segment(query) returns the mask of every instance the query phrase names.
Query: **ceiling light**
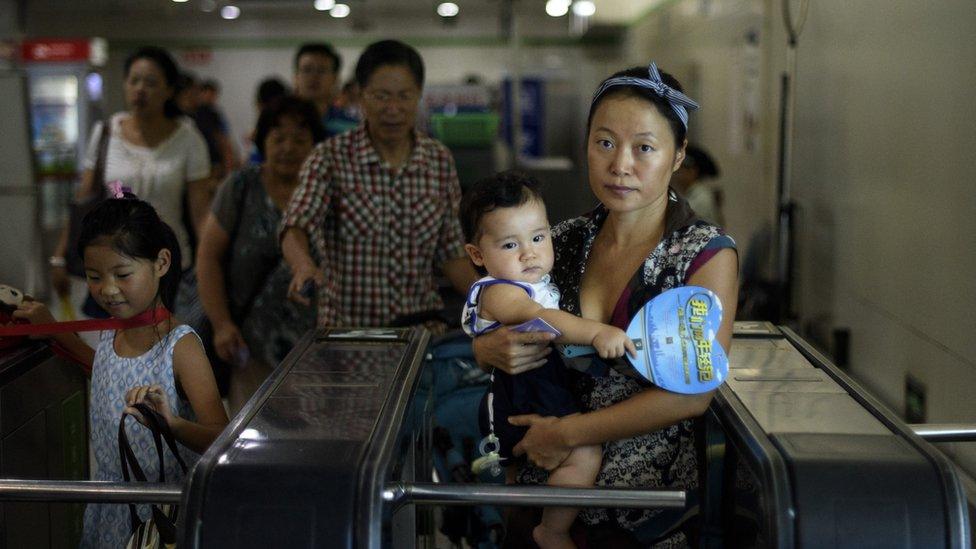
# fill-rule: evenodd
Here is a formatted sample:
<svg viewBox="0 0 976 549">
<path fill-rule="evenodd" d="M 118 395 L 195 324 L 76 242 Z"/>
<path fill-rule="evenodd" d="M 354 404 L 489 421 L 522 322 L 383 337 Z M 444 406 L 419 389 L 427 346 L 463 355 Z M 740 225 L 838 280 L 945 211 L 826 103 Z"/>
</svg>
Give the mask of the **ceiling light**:
<svg viewBox="0 0 976 549">
<path fill-rule="evenodd" d="M 459 13 L 459 9 L 458 5 L 452 2 L 445 2 L 438 5 L 436 10 L 438 15 L 442 17 L 454 17 Z"/>
<path fill-rule="evenodd" d="M 173 0 L 173 2 L 180 3 L 184 3 L 188 1 L 189 0 Z"/>
<path fill-rule="evenodd" d="M 319 11 L 327 11 L 332 10 L 336 3 L 335 0 L 314 0 L 314 8 Z"/>
<path fill-rule="evenodd" d="M 331 9 L 330 14 L 334 17 L 338 18 L 342 18 L 346 17 L 350 14 L 351 10 L 349 6 L 345 4 L 335 4 L 335 6 Z"/>
<path fill-rule="evenodd" d="M 220 13 L 222 18 L 229 20 L 237 19 L 240 15 L 241 11 L 237 6 L 232 5 L 229 5 L 222 7 Z"/>
<path fill-rule="evenodd" d="M 588 17 L 595 14 L 596 8 L 594 2 L 587 0 L 578 0 L 572 4 L 573 13 L 578 16 L 583 17 Z"/>
<path fill-rule="evenodd" d="M 547 0 L 545 8 L 547 14 L 552 17 L 560 17 L 567 14 L 570 4 L 569 0 Z"/>
</svg>

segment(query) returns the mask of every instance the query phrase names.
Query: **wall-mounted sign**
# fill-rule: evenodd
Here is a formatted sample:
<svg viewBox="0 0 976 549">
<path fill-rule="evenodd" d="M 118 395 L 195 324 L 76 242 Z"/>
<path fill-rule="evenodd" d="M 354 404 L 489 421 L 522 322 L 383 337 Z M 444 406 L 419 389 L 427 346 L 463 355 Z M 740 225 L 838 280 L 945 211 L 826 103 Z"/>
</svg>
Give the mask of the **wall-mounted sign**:
<svg viewBox="0 0 976 549">
<path fill-rule="evenodd" d="M 26 40 L 21 43 L 21 59 L 26 62 L 75 62 L 82 61 L 89 62 L 95 65 L 103 65 L 107 57 L 107 44 L 104 39 L 96 38 L 81 38 L 79 39 L 46 39 Z"/>
</svg>

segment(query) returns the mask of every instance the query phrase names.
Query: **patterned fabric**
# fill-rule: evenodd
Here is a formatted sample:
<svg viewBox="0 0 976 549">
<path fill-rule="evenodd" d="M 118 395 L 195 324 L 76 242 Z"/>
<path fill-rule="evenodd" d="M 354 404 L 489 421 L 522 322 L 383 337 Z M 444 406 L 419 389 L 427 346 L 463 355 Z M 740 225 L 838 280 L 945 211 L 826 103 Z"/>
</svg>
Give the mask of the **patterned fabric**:
<svg viewBox="0 0 976 549">
<path fill-rule="evenodd" d="M 464 255 L 458 212 L 460 189 L 452 157 L 446 147 L 435 140 L 415 132 L 415 144 L 407 163 L 395 170 L 383 161 L 369 138 L 364 124 L 355 129 L 329 139 L 318 145 L 303 167 L 300 182 L 282 222 L 282 232 L 290 227 L 300 228 L 308 234 L 325 275 L 325 284 L 317 290 L 319 325 L 390 326 L 396 318 L 440 309 L 443 305 L 434 282 L 433 270 L 444 262 Z"/>
<path fill-rule="evenodd" d="M 510 284 L 518 286 L 526 290 L 530 298 L 543 307 L 549 309 L 558 309 L 559 305 L 560 295 L 558 288 L 551 282 L 551 276 L 547 274 L 539 281 L 535 283 L 529 283 L 495 278 L 491 276 L 486 276 L 474 283 L 469 290 L 463 307 L 461 325 L 466 334 L 472 337 L 483 334 L 500 326 L 499 322 L 482 318 L 479 314 L 480 306 L 480 296 L 486 287 L 495 284 Z"/>
<path fill-rule="evenodd" d="M 295 303 L 287 298 L 287 289 L 291 279 L 291 271 L 283 261 L 277 235 L 282 215 L 263 187 L 260 166 L 250 166 L 243 169 L 222 184 L 212 204 L 211 209 L 218 223 L 232 239 L 228 246 L 228 255 L 224 262 L 228 303 L 234 322 L 239 326 L 252 357 L 271 367 L 278 365 L 304 333 L 315 326 L 315 308 Z"/>
<path fill-rule="evenodd" d="M 187 325 L 180 325 L 172 330 L 147 352 L 137 358 L 120 357 L 114 350 L 114 331 L 102 331 L 95 355 L 91 382 L 89 427 L 90 431 L 90 445 L 94 460 L 94 480 L 122 482 L 118 442 L 118 425 L 124 406 L 123 400 L 126 392 L 134 386 L 156 384 L 162 387 L 175 415 L 190 419 L 194 417 L 188 402 L 178 396 L 173 369 L 173 350 L 179 340 L 190 334 L 197 335 Z M 123 504 L 88 504 L 84 517 L 84 530 L 81 547 L 115 549 L 123 546 L 131 533 L 131 527 L 128 506 Z M 149 479 L 156 481 L 158 473 L 158 459 L 150 431 L 130 417 L 126 422 L 130 445 Z M 183 475 L 177 462 L 167 451 L 165 457 L 165 477 L 167 482 L 180 481 Z M 200 456 L 180 445 L 181 454 L 190 468 Z M 149 507 L 141 504 L 137 508 L 143 520 L 150 517 Z"/>
<path fill-rule="evenodd" d="M 642 305 L 665 290 L 686 284 L 698 256 L 707 253 L 715 254 L 720 248 L 735 248 L 734 241 L 718 228 L 697 219 L 685 201 L 673 194 L 666 215 L 664 236 L 631 279 L 618 301 L 610 323 L 624 329 Z M 695 489 L 698 485 L 698 466 L 694 440 L 693 420 L 686 420 L 653 433 L 603 444 L 604 462 L 596 482 L 597 486 L 614 486 Z M 554 228 L 555 265 L 552 276 L 562 291 L 561 309 L 580 316 L 580 286 L 593 242 L 608 214 L 602 204 L 588 215 L 563 222 Z M 597 410 L 622 401 L 647 387 L 647 383 L 623 374 L 595 358 L 588 372 L 597 376 L 579 376 L 577 390 L 585 411 Z M 613 523 L 632 531 L 665 512 L 660 510 L 620 509 L 585 509 L 579 516 L 587 524 Z M 528 467 L 519 472 L 519 483 L 544 483 L 545 471 Z M 659 535 L 668 532 L 687 513 L 674 513 L 674 520 L 660 526 Z"/>
</svg>

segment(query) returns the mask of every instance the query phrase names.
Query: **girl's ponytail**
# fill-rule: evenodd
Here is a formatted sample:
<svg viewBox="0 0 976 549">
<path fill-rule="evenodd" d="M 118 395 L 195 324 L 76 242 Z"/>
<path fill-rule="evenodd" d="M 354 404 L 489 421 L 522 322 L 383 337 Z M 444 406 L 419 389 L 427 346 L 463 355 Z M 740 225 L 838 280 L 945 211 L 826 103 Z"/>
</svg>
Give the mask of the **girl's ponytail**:
<svg viewBox="0 0 976 549">
<path fill-rule="evenodd" d="M 174 311 L 175 304 L 178 291 L 182 276 L 182 260 L 179 242 L 175 233 L 169 225 L 161 220 L 159 222 L 160 239 L 167 243 L 164 247 L 170 250 L 171 256 L 171 264 L 169 269 L 165 275 L 161 278 L 159 292 L 162 301 L 165 307 L 170 311 Z"/>
</svg>

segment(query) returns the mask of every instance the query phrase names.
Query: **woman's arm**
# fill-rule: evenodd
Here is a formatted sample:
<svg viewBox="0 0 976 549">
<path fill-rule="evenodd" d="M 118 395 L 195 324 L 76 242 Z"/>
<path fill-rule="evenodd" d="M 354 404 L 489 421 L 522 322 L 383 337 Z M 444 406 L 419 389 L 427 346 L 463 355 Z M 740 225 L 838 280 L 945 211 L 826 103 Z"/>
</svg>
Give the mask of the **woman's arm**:
<svg viewBox="0 0 976 549">
<path fill-rule="evenodd" d="M 75 203 L 84 202 L 94 195 L 94 173 L 92 169 L 87 169 L 82 172 L 80 182 L 76 190 L 74 199 Z M 66 266 L 51 266 L 51 272 L 52 286 L 60 296 L 68 296 L 70 292 L 70 282 Z M 70 224 L 66 224 L 60 232 L 53 253 L 53 257 L 65 258 L 68 252 Z"/>
<path fill-rule="evenodd" d="M 719 298 L 722 304 L 723 314 L 721 326 L 717 334 L 716 338 L 728 354 L 731 345 L 733 326 L 736 313 L 738 293 L 738 257 L 735 249 L 727 248 L 719 251 L 692 275 L 688 280 L 688 285 L 700 286 L 712 290 Z"/>
<path fill-rule="evenodd" d="M 650 387 L 623 401 L 596 411 L 559 418 L 545 418 L 535 415 L 509 417 L 512 424 L 531 427 L 514 450 L 516 454 L 526 453 L 531 461 L 543 467 L 553 468 L 559 465 L 572 448 L 627 438 L 651 432 L 703 414 L 711 401 L 713 392 L 697 395 L 683 395 Z M 688 284 L 706 287 L 718 295 L 723 304 L 723 316 L 717 339 L 724 349 L 729 350 L 737 299 L 737 255 L 731 248 L 720 251 L 706 263 L 688 280 Z"/>
<path fill-rule="evenodd" d="M 241 351 L 248 349 L 239 329 L 231 315 L 228 305 L 223 263 L 230 244 L 230 237 L 217 220 L 213 213 L 209 213 L 204 223 L 197 250 L 197 263 L 196 268 L 201 304 L 214 329 L 214 346 L 219 357 L 228 362 L 234 362 Z"/>
<path fill-rule="evenodd" d="M 487 372 L 493 368 L 497 368 L 511 375 L 516 375 L 543 366 L 546 362 L 548 353 L 552 352 L 552 348 L 549 344 L 554 338 L 554 334 L 547 332 L 515 332 L 505 325 L 486 334 L 474 338 L 472 344 L 473 352 L 476 361 L 480 368 Z"/>
<path fill-rule="evenodd" d="M 205 177 L 187 183 L 188 203 L 190 216 L 194 230 L 197 235 L 202 235 L 204 221 L 207 215 L 212 195 L 212 186 L 210 177 Z"/>
</svg>

